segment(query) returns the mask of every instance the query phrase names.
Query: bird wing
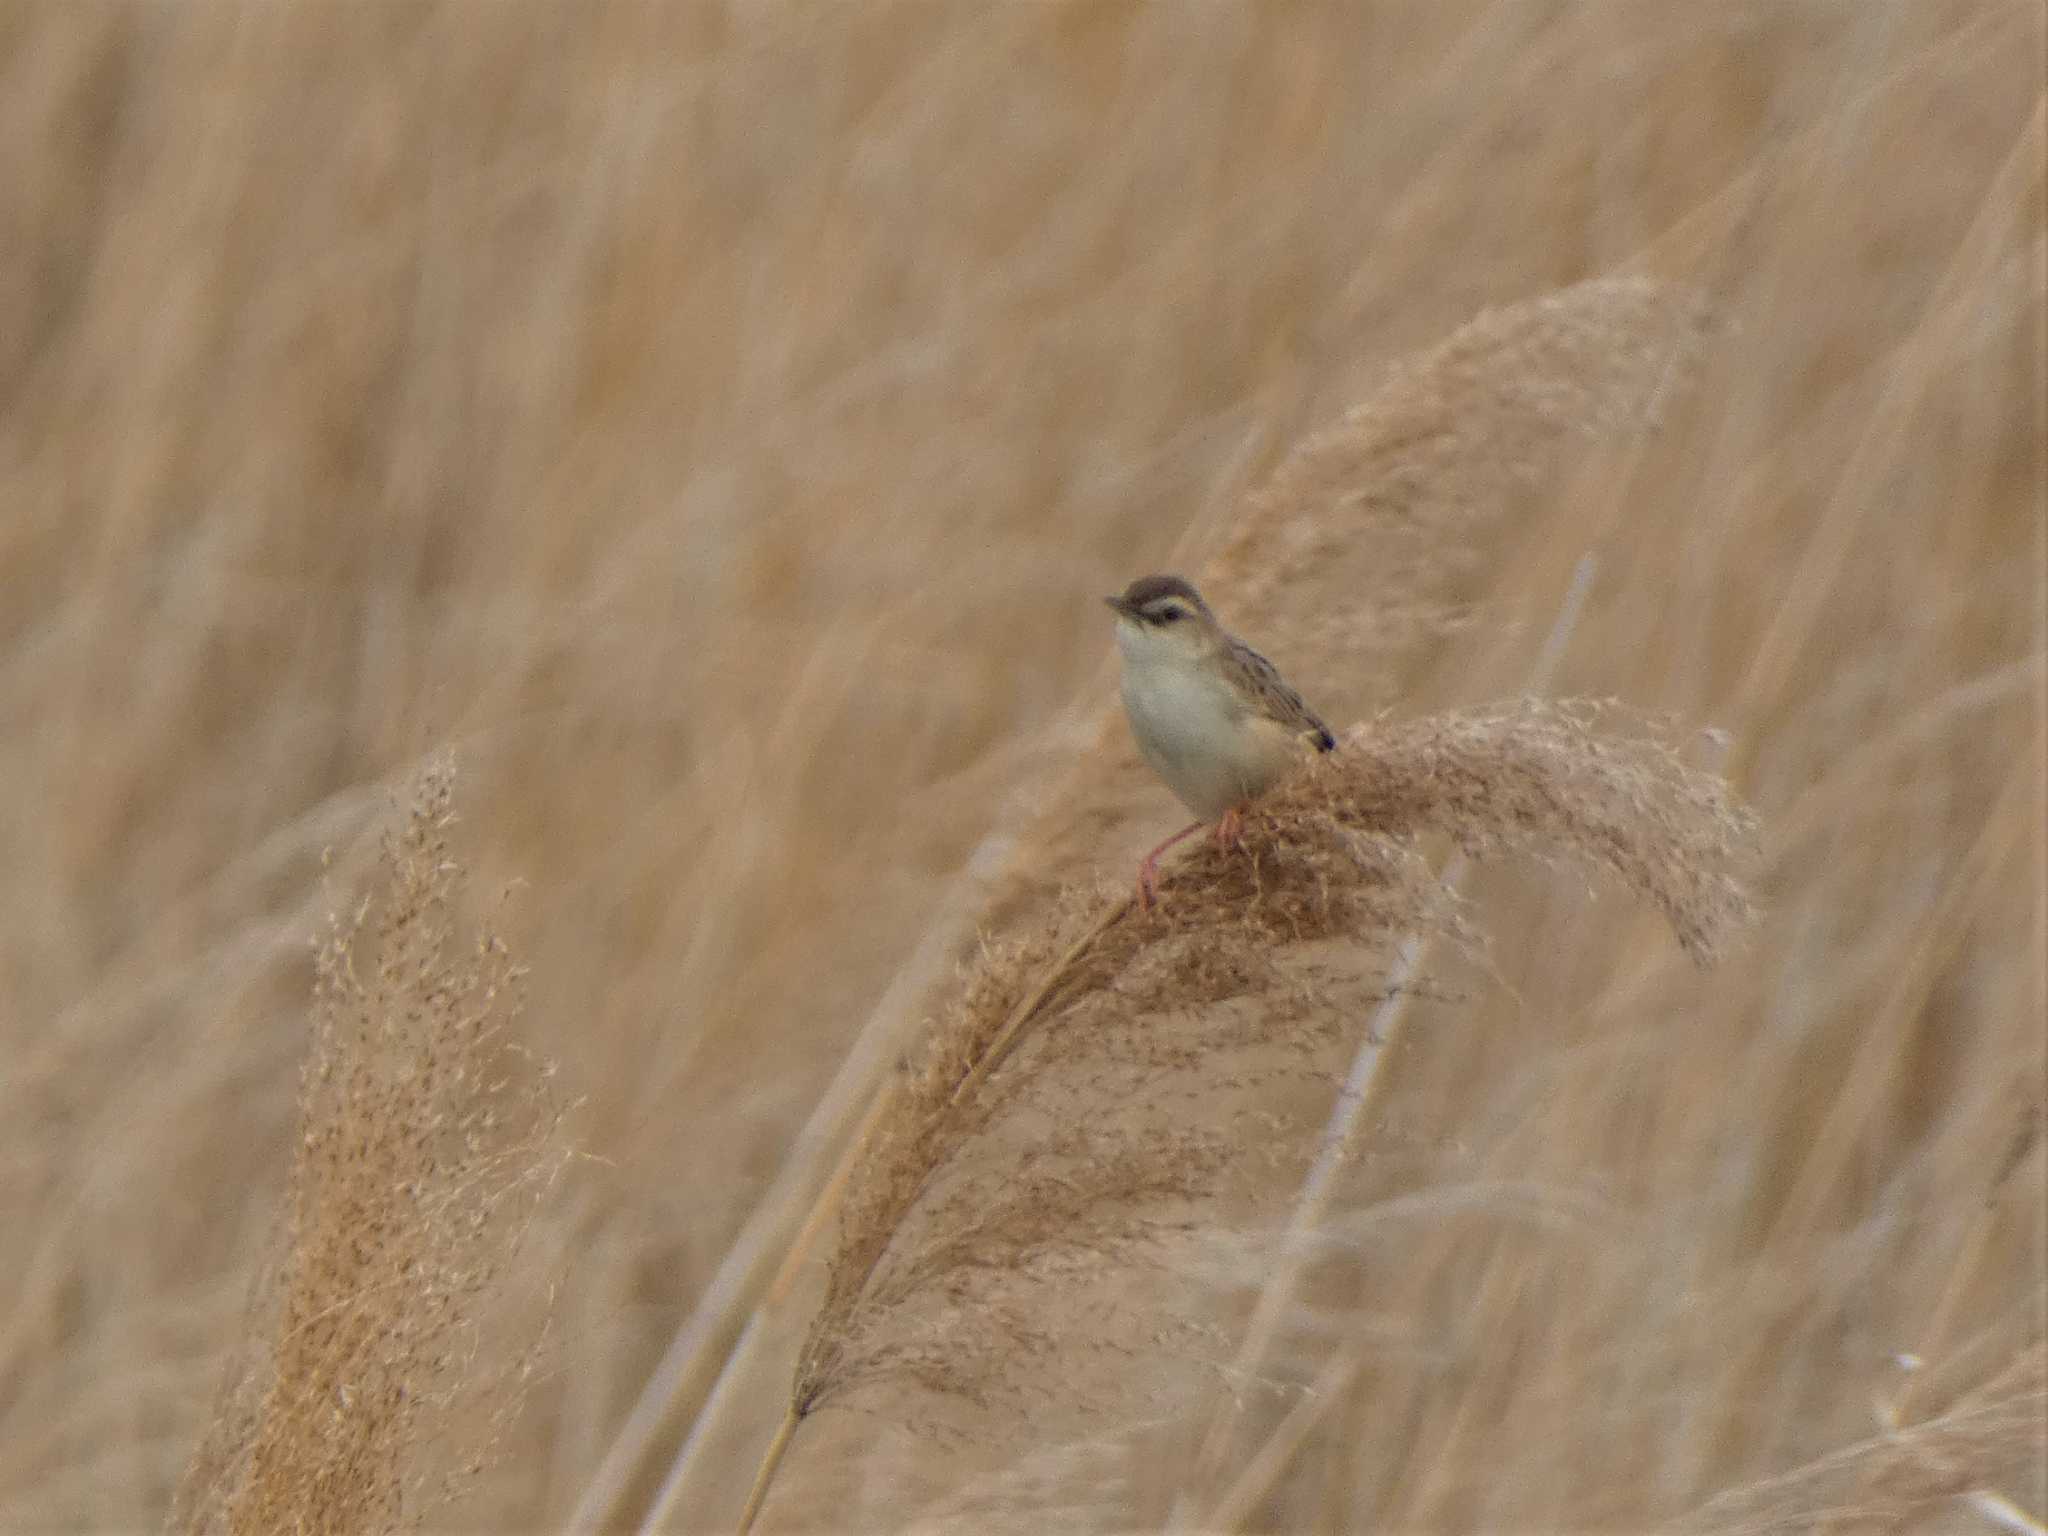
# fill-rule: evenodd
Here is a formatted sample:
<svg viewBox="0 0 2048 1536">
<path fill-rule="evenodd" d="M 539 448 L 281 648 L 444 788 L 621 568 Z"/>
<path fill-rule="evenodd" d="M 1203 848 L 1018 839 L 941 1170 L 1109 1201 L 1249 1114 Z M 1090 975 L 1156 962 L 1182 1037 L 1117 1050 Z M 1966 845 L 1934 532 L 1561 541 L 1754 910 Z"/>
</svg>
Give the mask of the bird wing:
<svg viewBox="0 0 2048 1536">
<path fill-rule="evenodd" d="M 1264 656 L 1233 637 L 1228 654 L 1234 676 L 1248 697 L 1254 711 L 1310 740 L 1319 752 L 1334 750 L 1336 742 L 1330 730 Z"/>
</svg>

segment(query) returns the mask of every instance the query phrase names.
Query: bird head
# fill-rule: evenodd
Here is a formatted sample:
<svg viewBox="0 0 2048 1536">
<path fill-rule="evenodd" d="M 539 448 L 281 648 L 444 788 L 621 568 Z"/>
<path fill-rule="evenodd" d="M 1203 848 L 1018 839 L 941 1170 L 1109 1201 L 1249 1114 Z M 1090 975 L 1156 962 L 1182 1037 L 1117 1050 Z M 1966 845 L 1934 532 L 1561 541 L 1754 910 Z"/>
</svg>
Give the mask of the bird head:
<svg viewBox="0 0 2048 1536">
<path fill-rule="evenodd" d="M 1116 615 L 1116 634 L 1120 650 L 1128 661 L 1164 661 L 1177 658 L 1196 659 L 1212 650 L 1221 638 L 1220 626 L 1200 594 L 1185 579 L 1172 575 L 1152 575 L 1136 580 L 1121 594 L 1104 599 Z"/>
</svg>

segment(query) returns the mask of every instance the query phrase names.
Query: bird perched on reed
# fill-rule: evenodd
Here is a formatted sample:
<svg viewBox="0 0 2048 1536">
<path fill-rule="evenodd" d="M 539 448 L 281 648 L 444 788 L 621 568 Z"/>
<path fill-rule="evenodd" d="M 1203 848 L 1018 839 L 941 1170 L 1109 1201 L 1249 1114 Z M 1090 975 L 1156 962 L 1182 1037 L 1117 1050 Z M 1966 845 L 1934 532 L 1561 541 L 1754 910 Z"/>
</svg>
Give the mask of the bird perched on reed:
<svg viewBox="0 0 2048 1536">
<path fill-rule="evenodd" d="M 1158 860 L 1167 850 L 1212 820 L 1220 847 L 1236 844 L 1246 806 L 1276 783 L 1309 748 L 1326 753 L 1336 746 L 1332 733 L 1267 659 L 1223 627 L 1195 587 L 1176 575 L 1152 575 L 1135 580 L 1122 594 L 1104 599 L 1116 613 L 1115 632 L 1122 663 L 1121 695 L 1140 754 L 1198 819 L 1161 843 L 1141 863 L 1137 879 L 1140 910 L 1148 910 L 1156 897 Z"/>
</svg>

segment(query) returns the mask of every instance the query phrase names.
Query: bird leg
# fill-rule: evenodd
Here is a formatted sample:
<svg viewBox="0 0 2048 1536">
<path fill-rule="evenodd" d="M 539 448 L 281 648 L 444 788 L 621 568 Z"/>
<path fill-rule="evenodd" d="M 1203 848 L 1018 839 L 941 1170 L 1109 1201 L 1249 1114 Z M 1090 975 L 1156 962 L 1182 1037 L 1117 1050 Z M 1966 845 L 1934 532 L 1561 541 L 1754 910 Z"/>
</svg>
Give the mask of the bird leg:
<svg viewBox="0 0 2048 1536">
<path fill-rule="evenodd" d="M 1219 849 L 1227 850 L 1235 848 L 1240 843 L 1243 820 L 1243 808 L 1238 806 L 1232 806 L 1227 810 L 1217 825 L 1215 836 Z"/>
<path fill-rule="evenodd" d="M 1137 880 L 1137 900 L 1141 912 L 1149 911 L 1156 898 L 1157 891 L 1158 861 L 1167 850 L 1201 828 L 1204 823 L 1196 821 L 1163 841 L 1147 855 L 1140 865 Z"/>
</svg>

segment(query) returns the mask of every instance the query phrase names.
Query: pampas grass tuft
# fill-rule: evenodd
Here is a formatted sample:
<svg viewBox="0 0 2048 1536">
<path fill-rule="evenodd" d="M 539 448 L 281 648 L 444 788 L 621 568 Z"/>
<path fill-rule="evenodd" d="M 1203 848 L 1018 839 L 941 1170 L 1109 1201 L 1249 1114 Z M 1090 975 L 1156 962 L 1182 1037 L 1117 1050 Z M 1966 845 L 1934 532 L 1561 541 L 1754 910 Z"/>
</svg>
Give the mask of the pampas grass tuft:
<svg viewBox="0 0 2048 1536">
<path fill-rule="evenodd" d="M 1483 557 L 1485 530 L 1554 469 L 1562 446 L 1627 435 L 1656 422 L 1668 398 L 1693 371 L 1713 316 L 1701 293 L 1643 276 L 1596 278 L 1480 313 L 1435 347 L 1395 361 L 1366 398 L 1342 418 L 1300 442 L 1239 510 L 1205 574 L 1204 591 L 1223 600 L 1247 633 L 1319 663 L 1341 658 L 1346 675 L 1370 668 L 1374 690 L 1383 699 L 1419 645 L 1442 637 L 1454 584 Z"/>
<path fill-rule="evenodd" d="M 237 1365 L 189 1472 L 171 1528 L 186 1533 L 413 1528 L 483 1469 L 497 1434 L 517 1412 L 539 1345 L 538 1336 L 480 1347 L 491 1302 L 524 1224 L 562 1166 L 561 1119 L 548 1068 L 529 1060 L 505 1036 L 521 1002 L 523 973 L 494 933 L 459 945 L 453 913 L 463 882 L 446 840 L 453 818 L 453 765 L 441 760 L 421 772 L 402 826 L 382 843 L 383 886 L 346 920 L 336 919 L 318 954 L 310 1047 L 300 1079 L 299 1124 L 282 1257 L 253 1301 L 246 1339 L 268 1341 L 259 1356 Z"/>
<path fill-rule="evenodd" d="M 1619 735 L 1615 708 L 1531 701 L 1358 730 L 1261 805 L 1237 850 L 1206 845 L 1173 868 L 1150 914 L 1096 893 L 1069 893 L 1037 934 L 985 949 L 938 1022 L 854 1172 L 826 1290 L 796 1366 L 789 1425 L 868 1382 L 895 1376 L 986 1404 L 1027 1360 L 1049 1354 L 1072 1319 L 1029 1292 L 1153 1257 L 1257 1144 L 1192 1115 L 1149 1116 L 1141 1106 L 1184 1106 L 1205 1092 L 1240 1091 L 1274 1070 L 1259 1048 L 1312 1059 L 1386 982 L 1386 958 L 1405 935 L 1422 930 L 1473 940 L 1455 894 L 1432 876 L 1424 844 L 1440 837 L 1477 856 L 1525 855 L 1601 869 L 1662 912 L 1695 960 L 1710 961 L 1752 915 L 1739 872 L 1752 847 L 1756 824 L 1718 779 L 1690 767 L 1648 727 Z M 1081 1110 L 1108 1082 L 1131 1111 L 1106 1118 Z M 1157 1349 L 1188 1343 L 1155 1319 L 1148 1335 Z M 1343 965 L 1309 961 L 1336 942 Z"/>
<path fill-rule="evenodd" d="M 1213 555 L 1201 563 L 1199 585 L 1231 625 L 1284 663 L 1289 676 L 1315 680 L 1315 702 L 1329 715 L 1375 711 L 1397 696 L 1418 658 L 1462 624 L 1461 588 L 1491 546 L 1488 536 L 1574 447 L 1599 439 L 1627 442 L 1655 423 L 1667 399 L 1692 374 L 1713 316 L 1700 294 L 1686 287 L 1639 277 L 1598 278 L 1482 312 L 1434 346 L 1392 362 L 1354 408 L 1295 444 L 1233 510 Z M 1095 743 L 1019 841 L 1031 852 L 992 901 L 996 926 L 1036 921 L 1037 903 L 1094 866 L 1102 843 L 1141 814 L 1155 783 L 1132 749 L 1119 711 L 1110 708 L 1095 722 Z"/>
</svg>

